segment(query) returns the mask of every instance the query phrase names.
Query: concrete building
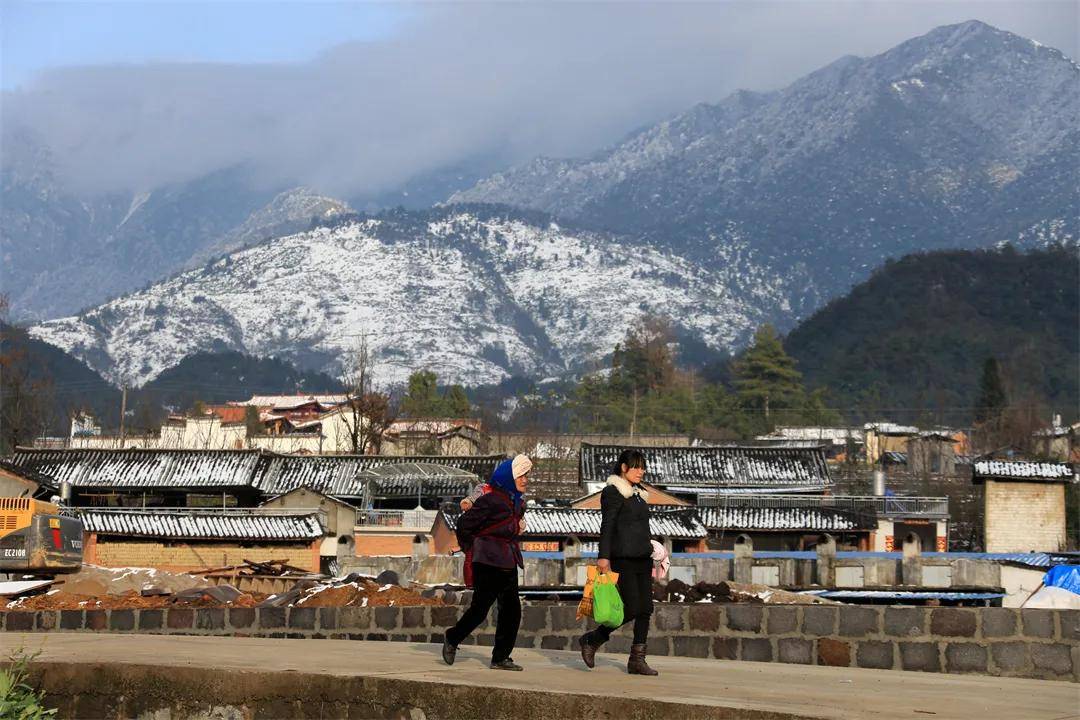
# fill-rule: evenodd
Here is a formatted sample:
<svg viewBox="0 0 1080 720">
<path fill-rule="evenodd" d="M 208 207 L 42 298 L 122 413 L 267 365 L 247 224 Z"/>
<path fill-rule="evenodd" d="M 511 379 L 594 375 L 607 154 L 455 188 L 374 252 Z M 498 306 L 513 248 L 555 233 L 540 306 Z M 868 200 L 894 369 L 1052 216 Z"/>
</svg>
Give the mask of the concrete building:
<svg viewBox="0 0 1080 720">
<path fill-rule="evenodd" d="M 1073 469 L 1066 463 L 995 460 L 980 460 L 975 462 L 973 470 L 973 482 L 984 485 L 984 539 L 986 552 L 1054 552 L 1066 549 L 1066 514 L 1065 485 L 1077 482 Z"/>
<path fill-rule="evenodd" d="M 0 460 L 0 497 L 38 497 L 39 490 L 44 496 L 57 490 L 47 477 L 33 471 L 14 464 L 6 460 Z"/>
<path fill-rule="evenodd" d="M 320 547 L 320 555 L 325 563 L 328 558 L 339 559 L 355 556 L 355 544 L 354 528 L 356 521 L 356 507 L 341 499 L 333 497 L 306 487 L 300 487 L 263 501 L 259 507 L 264 509 L 306 511 L 315 508 L 325 516 L 326 535 Z"/>
</svg>

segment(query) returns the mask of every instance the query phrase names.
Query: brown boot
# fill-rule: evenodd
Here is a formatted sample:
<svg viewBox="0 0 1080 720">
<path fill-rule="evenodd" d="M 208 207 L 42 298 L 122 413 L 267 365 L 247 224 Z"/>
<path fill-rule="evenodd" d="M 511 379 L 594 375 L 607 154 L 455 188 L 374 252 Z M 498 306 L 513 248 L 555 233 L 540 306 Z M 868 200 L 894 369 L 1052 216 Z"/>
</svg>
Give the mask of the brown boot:
<svg viewBox="0 0 1080 720">
<path fill-rule="evenodd" d="M 599 646 L 592 644 L 590 634 L 586 633 L 579 638 L 579 644 L 582 658 L 587 667 L 591 669 L 595 667 L 595 656 Z"/>
<path fill-rule="evenodd" d="M 627 670 L 628 674 L 636 674 L 648 676 L 655 676 L 659 674 L 656 670 L 652 669 L 646 662 L 646 644 L 632 644 L 629 659 L 627 665 Z"/>
</svg>

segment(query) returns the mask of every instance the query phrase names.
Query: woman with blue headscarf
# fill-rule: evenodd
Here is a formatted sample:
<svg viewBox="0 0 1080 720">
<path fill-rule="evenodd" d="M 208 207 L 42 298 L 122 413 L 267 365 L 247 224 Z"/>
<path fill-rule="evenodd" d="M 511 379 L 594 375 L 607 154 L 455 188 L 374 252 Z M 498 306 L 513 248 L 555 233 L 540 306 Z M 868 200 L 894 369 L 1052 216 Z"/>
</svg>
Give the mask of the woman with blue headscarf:
<svg viewBox="0 0 1080 720">
<path fill-rule="evenodd" d="M 524 529 L 524 505 L 523 498 L 532 464 L 528 457 L 519 455 L 499 464 L 488 484 L 492 490 L 479 496 L 468 510 L 458 519 L 456 532 L 459 544 L 472 568 L 473 594 L 471 604 L 456 624 L 445 631 L 442 652 L 443 660 L 451 666 L 454 662 L 458 645 L 483 622 L 493 604 L 498 603 L 498 617 L 490 668 L 519 671 L 523 669 L 511 659 L 520 623 L 521 607 L 518 591 L 518 568 L 524 566 L 517 538 Z"/>
</svg>

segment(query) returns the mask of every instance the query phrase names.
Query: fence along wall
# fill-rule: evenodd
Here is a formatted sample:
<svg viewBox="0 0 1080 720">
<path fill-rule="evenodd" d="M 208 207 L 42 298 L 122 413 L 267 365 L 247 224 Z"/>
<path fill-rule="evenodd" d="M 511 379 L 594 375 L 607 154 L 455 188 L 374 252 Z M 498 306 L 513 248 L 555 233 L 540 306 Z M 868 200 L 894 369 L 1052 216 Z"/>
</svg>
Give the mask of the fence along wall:
<svg viewBox="0 0 1080 720">
<path fill-rule="evenodd" d="M 915 671 L 983 674 L 1080 682 L 1080 610 L 1039 610 L 840 606 L 689 605 L 657 603 L 648 648 L 650 654 L 765 662 L 778 662 Z M 140 632 L 162 634 L 200 634 L 290 638 L 378 640 L 441 643 L 443 629 L 457 621 L 462 606 L 348 608 L 263 608 L 131 610 L 73 610 L 0 613 L 5 631 Z M 522 647 L 573 651 L 584 626 L 575 619 L 576 605 L 561 603 L 526 603 L 517 642 Z M 493 645 L 494 625 L 489 617 L 467 644 Z M 627 652 L 631 638 L 622 630 L 605 647 L 606 652 Z M 467 602 L 468 592 L 457 599 Z"/>
</svg>

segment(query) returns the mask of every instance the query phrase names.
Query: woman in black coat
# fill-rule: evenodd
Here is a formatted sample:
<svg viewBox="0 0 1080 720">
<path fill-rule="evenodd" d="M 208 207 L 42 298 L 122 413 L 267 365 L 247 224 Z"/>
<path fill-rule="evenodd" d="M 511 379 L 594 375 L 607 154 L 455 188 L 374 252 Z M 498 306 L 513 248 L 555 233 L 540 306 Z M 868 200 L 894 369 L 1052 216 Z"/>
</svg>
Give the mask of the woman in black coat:
<svg viewBox="0 0 1080 720">
<path fill-rule="evenodd" d="M 454 664 L 458 645 L 483 622 L 493 604 L 498 603 L 498 617 L 490 667 L 495 669 L 519 671 L 523 669 L 511 659 L 520 623 L 521 607 L 518 591 L 518 570 L 523 564 L 518 538 L 523 529 L 524 505 L 522 495 L 527 488 L 528 473 L 533 463 L 525 456 L 520 455 L 511 460 L 506 460 L 497 467 L 489 483 L 491 491 L 480 496 L 458 520 L 456 533 L 461 550 L 471 551 L 474 590 L 470 606 L 453 627 L 446 629 L 441 656 L 447 664 Z"/>
<path fill-rule="evenodd" d="M 640 484 L 646 468 L 644 455 L 638 450 L 624 450 L 618 459 L 617 474 L 610 476 L 601 495 L 602 516 L 597 567 L 602 572 L 614 571 L 619 573 L 618 588 L 624 607 L 624 624 L 633 622 L 633 642 L 627 666 L 628 674 L 659 675 L 646 663 L 646 648 L 652 609 L 652 547 L 649 520 L 648 493 Z M 578 639 L 582 657 L 588 668 L 594 667 L 596 651 L 609 638 L 614 629 L 600 626 Z"/>
</svg>

